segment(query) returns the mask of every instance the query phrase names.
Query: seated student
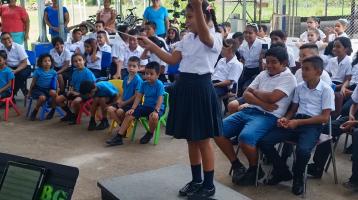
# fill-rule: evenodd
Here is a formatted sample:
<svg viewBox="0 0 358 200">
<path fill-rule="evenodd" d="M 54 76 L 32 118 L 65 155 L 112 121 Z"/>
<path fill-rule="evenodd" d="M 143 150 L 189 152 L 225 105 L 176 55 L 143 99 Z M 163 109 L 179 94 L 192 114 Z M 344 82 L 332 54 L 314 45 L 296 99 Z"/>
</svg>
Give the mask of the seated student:
<svg viewBox="0 0 358 200">
<path fill-rule="evenodd" d="M 88 32 L 89 32 L 88 29 L 87 25 L 83 23 L 82 23 L 77 27 L 81 30 L 82 34 L 82 41 L 84 41 L 90 38 Z"/>
<path fill-rule="evenodd" d="M 70 52 L 66 49 L 64 47 L 64 43 L 61 37 L 55 37 L 53 38 L 52 39 L 52 44 L 54 48 L 50 50 L 50 54 L 52 57 L 54 61 L 54 68 L 56 72 L 57 70 L 59 85 L 60 89 L 60 93 L 62 93 L 65 91 L 65 87 L 66 83 L 70 80 L 72 72 L 72 70 L 70 67 L 70 59 L 71 61 Z"/>
<path fill-rule="evenodd" d="M 118 89 L 111 83 L 107 81 L 101 81 L 96 83 L 92 81 L 86 81 L 88 80 L 81 82 L 80 89 L 80 95 L 86 98 L 93 98 L 93 100 L 90 111 L 91 115 L 90 121 L 88 126 L 88 130 L 90 131 L 95 130 L 103 130 L 109 127 L 109 125 L 107 117 L 107 107 L 111 104 L 115 103 L 117 100 L 119 93 Z M 96 112 L 99 107 L 101 110 L 102 116 L 103 116 L 99 125 L 97 125 L 95 120 Z"/>
<path fill-rule="evenodd" d="M 116 134 L 110 139 L 105 142 L 111 146 L 120 145 L 124 144 L 123 143 L 122 139 L 132 120 L 137 119 L 141 117 L 149 117 L 149 128 L 150 132 L 147 132 L 140 140 L 140 144 L 147 144 L 152 138 L 159 119 L 164 112 L 164 104 L 163 100 L 164 90 L 164 86 L 162 82 L 158 80 L 160 68 L 159 64 L 156 62 L 149 62 L 145 68 L 145 79 L 146 81 L 142 83 L 139 91 L 136 95 L 135 100 L 131 109 L 127 111 L 123 122 L 117 134 Z M 140 103 L 144 96 L 144 101 L 142 105 Z"/>
<path fill-rule="evenodd" d="M 320 38 L 320 34 L 318 30 L 319 29 L 310 29 L 312 30 L 308 30 L 307 37 L 308 42 L 307 40 L 306 44 L 307 43 L 316 44 L 318 48 L 319 52 L 319 55 L 323 55 L 324 51 L 328 44 L 328 43 L 323 42 Z M 296 43 L 297 46 L 299 47 L 306 43 Z"/>
<path fill-rule="evenodd" d="M 108 45 L 106 41 L 108 41 L 108 39 L 106 35 L 106 32 L 104 31 L 98 31 L 97 34 L 97 40 L 98 46 L 100 51 L 104 52 L 111 53 L 111 46 Z"/>
<path fill-rule="evenodd" d="M 262 138 L 276 125 L 277 119 L 282 117 L 286 111 L 292 98 L 296 82 L 295 78 L 287 67 L 288 56 L 286 50 L 281 47 L 275 47 L 268 50 L 266 54 L 267 69 L 261 72 L 248 87 L 243 95 L 245 99 L 250 106 L 230 116 L 223 120 L 223 136 L 214 138 L 216 143 L 228 158 L 232 164 L 233 172 L 232 182 L 241 185 L 252 185 L 255 183 L 257 166 L 257 151 L 256 146 L 258 141 Z M 249 167 L 248 171 L 239 160 L 236 155 L 232 144 L 229 139 L 239 135 L 240 147 L 247 158 L 249 162 Z M 259 178 L 262 178 L 263 173 L 260 169 Z"/>
<path fill-rule="evenodd" d="M 7 56 L 6 51 L 2 50 L 0 50 L 0 99 L 6 98 L 11 96 L 12 89 L 11 86 L 11 82 L 15 77 L 12 71 L 9 67 L 6 66 L 6 62 Z"/>
<path fill-rule="evenodd" d="M 99 49 L 97 45 L 97 41 L 91 37 L 84 42 L 85 50 L 85 54 L 84 54 L 86 59 L 87 67 L 92 71 L 96 78 L 98 78 L 102 76 L 102 69 L 101 65 L 102 53 Z"/>
<path fill-rule="evenodd" d="M 244 41 L 244 34 L 241 32 L 237 32 L 232 35 L 232 39 L 234 39 L 237 43 L 238 44 L 238 48 L 240 48 L 240 47 Z M 238 49 L 235 53 L 236 56 L 239 61 L 242 62 L 244 61 L 238 50 L 240 49 Z"/>
<path fill-rule="evenodd" d="M 65 47 L 69 52 L 70 50 L 70 56 L 71 56 L 75 53 L 79 53 L 84 54 L 84 44 L 82 38 L 83 38 L 82 33 L 80 29 L 74 29 L 72 32 L 72 37 L 69 41 L 65 43 Z"/>
<path fill-rule="evenodd" d="M 305 59 L 309 57 L 315 56 L 319 56 L 318 48 L 316 44 L 306 43 L 301 46 L 299 52 L 299 61 L 301 62 Z M 321 80 L 328 84 L 328 85 L 332 85 L 332 82 L 330 77 L 327 71 L 323 70 L 321 76 Z M 302 70 L 301 68 L 296 71 L 295 76 L 298 84 L 299 84 L 304 81 L 303 80 L 302 74 Z"/>
<path fill-rule="evenodd" d="M 275 30 L 270 33 L 271 46 L 272 44 L 281 43 L 286 44 L 287 37 L 286 35 L 283 31 L 279 30 Z M 289 67 L 290 67 L 291 71 L 295 71 L 294 69 L 296 66 L 296 59 L 295 59 L 293 51 L 289 46 L 285 45 L 286 47 L 289 58 L 288 68 Z"/>
<path fill-rule="evenodd" d="M 128 25 L 121 25 L 118 27 L 118 31 L 119 39 L 115 41 L 112 45 L 112 52 L 111 50 L 112 56 L 112 64 L 111 71 L 110 73 L 113 79 L 119 79 L 121 76 L 121 69 L 117 68 L 120 67 L 122 67 L 121 61 L 118 59 L 119 57 L 126 48 L 128 45 L 128 36 L 125 34 L 122 33 L 128 33 L 129 30 Z"/>
<path fill-rule="evenodd" d="M 147 21 L 145 24 L 144 30 L 145 30 L 147 38 L 148 37 L 154 36 L 164 43 L 164 48 L 168 51 L 169 48 L 166 43 L 165 39 L 162 38 L 156 35 L 156 26 L 155 22 Z"/>
<path fill-rule="evenodd" d="M 54 115 L 56 106 L 57 88 L 57 72 L 51 67 L 54 65 L 54 61 L 50 54 L 42 54 L 38 59 L 37 64 L 38 68 L 34 71 L 30 88 L 28 93 L 28 97 L 32 97 L 34 99 L 38 99 L 35 107 L 31 114 L 30 119 L 32 121 L 34 121 L 41 106 L 50 98 L 52 99 L 51 105 L 51 109 L 46 118 L 47 119 L 52 119 Z"/>
<path fill-rule="evenodd" d="M 349 99 L 345 101 L 343 106 L 342 109 L 341 114 L 344 116 L 348 115 L 349 111 L 350 108 L 353 102 L 352 98 L 350 97 L 356 87 L 358 83 L 358 50 L 357 52 L 352 63 L 352 77 L 350 81 L 349 82 L 345 82 L 341 90 L 344 97 L 348 98 Z"/>
<path fill-rule="evenodd" d="M 7 32 L 2 32 L 1 37 L 1 41 L 2 45 L 0 45 L 0 50 L 5 50 L 7 55 L 7 60 L 6 62 L 8 67 L 10 67 L 13 72 L 15 76 L 15 81 L 14 94 L 15 96 L 20 89 L 21 89 L 22 93 L 26 96 L 28 92 L 26 85 L 27 78 L 29 77 L 31 73 L 31 69 L 28 65 L 28 61 L 27 59 L 28 57 L 25 50 L 23 46 L 13 42 L 11 34 Z"/>
<path fill-rule="evenodd" d="M 275 148 L 275 144 L 286 141 L 293 141 L 297 142 L 296 149 L 296 161 L 293 167 L 293 177 L 292 194 L 299 195 L 304 192 L 304 174 L 305 168 L 311 156 L 311 152 L 316 145 L 321 133 L 322 124 L 327 123 L 329 119 L 331 111 L 335 110 L 334 103 L 334 95 L 330 85 L 327 84 L 320 79 L 321 73 L 323 70 L 323 60 L 318 56 L 306 58 L 302 63 L 302 69 L 304 81 L 296 87 L 291 106 L 287 113 L 282 117 L 277 120 L 277 127 L 271 130 L 260 142 L 259 146 L 261 150 L 273 164 L 273 169 L 272 173 L 273 177 L 268 180 L 267 184 L 271 185 L 275 185 L 282 181 L 287 181 L 292 179 L 292 175 L 287 166 L 284 159 L 281 158 Z"/>
<path fill-rule="evenodd" d="M 271 42 L 271 40 L 267 33 L 268 29 L 266 25 L 258 25 L 259 30 L 257 36 L 258 34 L 258 39 L 259 39 L 265 44 L 270 44 Z"/>
<path fill-rule="evenodd" d="M 327 34 L 328 42 L 331 42 L 335 40 L 336 38 L 341 37 L 345 37 L 349 38 L 349 37 L 345 31 L 347 30 L 348 26 L 349 23 L 347 19 L 338 19 L 335 24 L 335 27 L 333 28 L 328 28 Z"/>
<path fill-rule="evenodd" d="M 226 34 L 227 34 L 225 38 L 227 39 L 231 39 L 233 38 L 233 34 L 230 22 L 223 22 L 222 25 L 224 27 Z"/>
<path fill-rule="evenodd" d="M 95 23 L 94 30 L 93 32 L 89 34 L 88 38 L 92 38 L 96 40 L 97 38 L 97 33 L 100 31 L 104 31 L 106 33 L 107 39 L 107 43 L 109 43 L 109 39 L 108 41 L 109 37 L 108 32 L 105 31 L 104 26 L 104 22 L 100 20 L 101 21 L 96 21 Z"/>
<path fill-rule="evenodd" d="M 128 74 L 127 68 L 128 60 L 131 56 L 141 57 L 142 53 L 143 53 L 144 49 L 139 46 L 138 43 L 136 36 L 139 34 L 137 30 L 133 29 L 128 32 L 128 46 L 124 46 L 126 47 L 117 55 L 112 55 L 112 57 L 114 57 L 116 61 L 116 67 L 115 74 L 119 71 L 121 75 L 120 78 L 124 79 Z M 147 60 L 141 60 L 141 64 L 140 71 L 147 62 Z"/>
<path fill-rule="evenodd" d="M 306 43 L 308 40 L 307 36 L 308 32 L 308 30 L 317 29 L 319 31 L 320 35 L 320 39 L 323 40 L 327 37 L 326 36 L 323 31 L 319 29 L 320 24 L 320 20 L 317 18 L 313 16 L 309 17 L 308 17 L 306 22 L 307 24 L 307 30 L 300 35 L 300 41 Z"/>
<path fill-rule="evenodd" d="M 73 70 L 72 76 L 71 78 L 69 91 L 65 95 L 61 95 L 56 98 L 56 104 L 60 106 L 67 113 L 60 121 L 70 121 L 70 124 L 76 124 L 77 115 L 80 109 L 80 104 L 83 100 L 79 92 L 80 90 L 80 86 L 83 81 L 88 81 L 95 82 L 96 80 L 94 75 L 85 65 L 85 58 L 81 53 L 76 53 L 71 56 L 71 61 L 75 68 Z M 69 105 L 75 111 L 73 112 L 70 110 Z"/>
<path fill-rule="evenodd" d="M 124 78 L 122 87 L 123 89 L 123 93 L 116 103 L 112 106 L 108 107 L 108 112 L 110 117 L 117 122 L 118 125 L 122 125 L 121 124 L 125 116 L 125 114 L 128 110 L 132 108 L 134 100 L 136 95 L 139 91 L 142 83 L 143 82 L 141 78 L 138 74 L 139 67 L 140 63 L 140 59 L 134 56 L 129 58 L 128 65 L 128 69 L 129 75 Z"/>
<path fill-rule="evenodd" d="M 352 51 L 352 46 L 349 38 L 343 37 L 339 37 L 335 39 L 333 48 L 333 52 L 336 57 L 332 58 L 328 61 L 327 67 L 324 69 L 329 73 L 330 73 L 332 81 L 336 86 L 336 91 L 340 91 L 342 89 L 342 85 L 346 84 L 348 84 L 344 82 L 348 82 L 351 80 L 352 72 L 351 58 L 349 57 L 353 50 Z"/>
<path fill-rule="evenodd" d="M 215 69 L 212 78 L 213 85 L 219 98 L 227 94 L 231 88 L 234 83 L 237 82 L 241 75 L 243 68 L 243 64 L 236 59 L 235 53 L 238 47 L 238 45 L 234 39 L 227 39 L 222 43 L 224 44 L 222 49 L 221 54 L 223 57 L 218 62 Z"/>
</svg>

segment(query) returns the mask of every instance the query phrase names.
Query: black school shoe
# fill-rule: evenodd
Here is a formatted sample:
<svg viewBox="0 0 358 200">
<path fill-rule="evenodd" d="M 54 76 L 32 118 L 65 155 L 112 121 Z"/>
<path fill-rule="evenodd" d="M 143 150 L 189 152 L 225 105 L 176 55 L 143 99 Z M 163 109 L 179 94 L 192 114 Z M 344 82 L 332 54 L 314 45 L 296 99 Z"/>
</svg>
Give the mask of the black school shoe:
<svg viewBox="0 0 358 200">
<path fill-rule="evenodd" d="M 55 113 L 55 109 L 51 109 L 49 113 L 47 114 L 46 119 L 47 120 L 49 120 L 53 118 Z"/>
<path fill-rule="evenodd" d="M 113 146 L 122 145 L 123 143 L 122 135 L 121 137 L 119 134 L 115 134 L 113 137 L 106 141 L 106 144 L 109 146 Z"/>
<path fill-rule="evenodd" d="M 66 122 L 71 120 L 74 116 L 74 114 L 70 113 L 66 113 L 66 115 L 59 120 L 62 122 Z"/>
<path fill-rule="evenodd" d="M 105 120 L 102 120 L 98 126 L 96 126 L 95 130 L 103 130 L 109 127 L 109 123 L 107 119 L 103 119 Z"/>
<path fill-rule="evenodd" d="M 271 179 L 270 179 L 265 183 L 268 185 L 276 185 L 281 182 L 284 181 L 288 181 L 292 180 L 292 175 L 290 171 L 286 168 L 286 169 L 275 170 L 272 172 L 272 176 L 273 175 Z"/>
<path fill-rule="evenodd" d="M 183 197 L 196 192 L 202 187 L 202 183 L 196 183 L 192 181 L 188 183 L 183 187 L 183 188 L 179 190 L 179 196 L 182 196 Z"/>
<path fill-rule="evenodd" d="M 296 195 L 300 195 L 303 194 L 304 190 L 304 184 L 303 175 L 299 175 L 301 176 L 296 176 L 293 178 L 292 193 Z"/>
<path fill-rule="evenodd" d="M 322 177 L 323 173 L 324 170 L 317 167 L 315 163 L 310 163 L 309 165 L 308 163 L 307 174 L 309 175 L 313 178 L 320 179 Z"/>
<path fill-rule="evenodd" d="M 150 139 L 151 140 L 153 136 L 153 134 L 149 132 L 146 132 L 144 136 L 140 139 L 140 144 L 145 144 L 149 143 Z"/>
<path fill-rule="evenodd" d="M 255 185 L 256 181 L 256 174 L 257 168 L 255 167 L 250 167 L 246 172 L 242 178 L 236 184 L 240 186 L 248 186 Z M 259 180 L 264 177 L 265 174 L 264 173 L 261 167 L 259 169 L 258 181 Z"/>
<path fill-rule="evenodd" d="M 358 191 L 358 182 L 353 182 L 350 180 L 342 184 L 344 188 L 345 188 L 352 191 Z"/>
<path fill-rule="evenodd" d="M 37 120 L 36 119 L 36 115 L 37 117 L 38 110 L 36 110 L 34 109 L 31 114 L 30 116 L 30 120 L 33 121 Z"/>
<path fill-rule="evenodd" d="M 188 194 L 188 199 L 193 200 L 207 199 L 215 195 L 216 190 L 215 187 L 214 187 L 210 189 L 206 189 L 208 188 L 201 187 L 199 190 L 193 193 Z"/>
<path fill-rule="evenodd" d="M 233 166 L 232 182 L 232 183 L 237 184 L 240 182 L 240 181 L 244 176 L 246 172 L 246 170 L 245 166 L 241 165 L 240 166 L 234 167 Z"/>
<path fill-rule="evenodd" d="M 96 125 L 97 127 L 95 120 L 93 119 L 91 119 L 88 126 L 88 131 L 91 131 L 96 130 Z"/>
</svg>

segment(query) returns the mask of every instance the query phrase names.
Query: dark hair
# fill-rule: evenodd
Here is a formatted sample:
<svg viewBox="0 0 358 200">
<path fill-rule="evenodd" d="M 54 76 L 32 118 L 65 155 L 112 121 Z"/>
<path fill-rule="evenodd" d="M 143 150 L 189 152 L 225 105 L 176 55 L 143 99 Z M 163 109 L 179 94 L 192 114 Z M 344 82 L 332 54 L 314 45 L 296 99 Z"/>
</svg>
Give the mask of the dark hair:
<svg viewBox="0 0 358 200">
<path fill-rule="evenodd" d="M 246 25 L 245 30 L 248 28 L 252 28 L 255 33 L 257 33 L 259 31 L 258 28 L 257 24 L 253 23 L 250 23 Z"/>
<path fill-rule="evenodd" d="M 244 34 L 241 32 L 235 32 L 232 36 L 233 39 L 239 38 L 238 39 L 243 41 L 244 39 Z"/>
<path fill-rule="evenodd" d="M 166 45 L 162 40 L 158 39 L 159 38 L 155 36 L 151 36 L 147 38 L 150 40 L 159 47 L 162 48 L 164 48 L 167 52 L 168 50 L 167 48 L 166 50 Z"/>
<path fill-rule="evenodd" d="M 331 41 L 331 43 L 330 41 L 324 51 L 324 55 L 331 56 L 333 57 L 334 56 L 333 51 L 334 41 Z"/>
<path fill-rule="evenodd" d="M 132 29 L 128 31 L 128 34 L 134 36 L 139 35 L 139 31 L 136 29 Z"/>
<path fill-rule="evenodd" d="M 53 38 L 52 38 L 51 42 L 54 47 L 57 43 L 59 43 L 63 45 L 64 43 L 63 39 L 60 37 L 55 37 Z"/>
<path fill-rule="evenodd" d="M 268 49 L 265 55 L 265 57 L 271 56 L 277 58 L 280 62 L 281 63 L 285 62 L 286 61 L 287 63 L 288 59 L 288 54 L 286 48 L 285 48 L 278 46 L 279 47 L 275 47 Z"/>
<path fill-rule="evenodd" d="M 173 40 L 169 39 L 168 33 L 166 39 L 166 44 L 168 44 L 168 45 L 172 43 L 174 43 L 180 41 L 180 37 L 178 29 L 177 29 L 173 27 L 169 28 L 167 32 L 172 31 L 174 31 L 175 35 L 174 39 Z"/>
<path fill-rule="evenodd" d="M 223 46 L 231 47 L 231 49 L 233 53 L 234 55 L 235 53 L 239 47 L 239 46 L 238 42 L 234 39 L 224 39 L 223 42 Z"/>
<path fill-rule="evenodd" d="M 314 68 L 320 70 L 318 71 L 323 71 L 324 65 L 322 58 L 318 56 L 311 56 L 313 57 L 309 57 L 303 60 L 302 63 L 311 63 Z"/>
<path fill-rule="evenodd" d="M 156 30 L 157 26 L 155 22 L 151 21 L 148 21 L 144 24 L 151 27 L 155 30 Z"/>
<path fill-rule="evenodd" d="M 212 20 L 212 21 L 214 25 L 216 33 L 217 32 L 219 32 L 218 25 L 215 13 L 215 11 L 210 5 L 207 1 L 208 0 L 203 0 L 202 5 L 202 11 L 208 21 L 211 20 Z M 191 9 L 192 11 L 192 6 L 189 0 L 189 4 L 188 2 L 186 9 Z"/>
<path fill-rule="evenodd" d="M 131 56 L 128 60 L 128 62 L 136 62 L 138 66 L 140 65 L 140 61 L 141 61 L 139 57 L 135 56 Z"/>
<path fill-rule="evenodd" d="M 0 57 L 1 57 L 5 60 L 7 60 L 7 54 L 5 50 L 0 50 Z"/>
<path fill-rule="evenodd" d="M 146 64 L 145 69 L 148 69 L 155 70 L 155 71 L 158 75 L 160 72 L 160 64 L 158 62 L 154 61 L 152 62 L 148 62 L 150 63 Z"/>
<path fill-rule="evenodd" d="M 91 92 L 96 87 L 94 82 L 89 80 L 85 80 L 81 82 L 79 91 L 81 95 L 85 95 Z"/>
<path fill-rule="evenodd" d="M 78 56 L 83 57 L 81 58 L 85 61 L 83 62 L 86 62 L 86 59 L 84 55 L 80 53 L 74 53 L 71 57 L 71 63 L 73 63 L 73 59 Z"/>
<path fill-rule="evenodd" d="M 261 27 L 262 29 L 265 33 L 267 33 L 268 27 L 266 25 L 260 24 L 262 25 L 258 25 L 260 31 Z"/>
<path fill-rule="evenodd" d="M 84 24 L 80 24 L 79 27 L 79 28 L 83 27 L 84 28 L 88 31 L 88 27 Z"/>
<path fill-rule="evenodd" d="M 86 39 L 84 42 L 84 44 L 87 44 L 91 46 L 92 48 L 94 47 L 96 48 L 91 50 L 94 51 L 99 51 L 99 48 L 97 46 L 97 40 L 93 38 L 88 38 L 90 39 Z M 87 53 L 84 54 L 87 55 Z"/>
<path fill-rule="evenodd" d="M 96 24 L 101 23 L 104 27 L 105 25 L 104 21 L 100 20 L 99 20 L 94 23 Z"/>
<path fill-rule="evenodd" d="M 40 55 L 37 61 L 37 66 L 42 68 L 42 63 L 45 58 L 49 57 L 51 61 L 51 65 L 54 65 L 54 61 L 51 55 L 47 53 Z"/>
<path fill-rule="evenodd" d="M 287 37 L 285 33 L 286 32 L 284 32 L 281 30 L 275 30 L 270 33 L 270 38 L 274 36 L 276 36 L 283 40 L 285 40 Z"/>
<path fill-rule="evenodd" d="M 308 17 L 306 21 L 310 19 L 311 19 L 319 24 L 320 24 L 320 18 L 313 16 L 309 16 L 311 17 Z"/>
<path fill-rule="evenodd" d="M 286 47 L 285 43 L 281 42 L 276 42 L 278 43 L 271 44 L 270 48 L 281 47 L 286 49 Z"/>
<path fill-rule="evenodd" d="M 73 34 L 77 32 L 81 32 L 82 33 L 81 29 L 77 28 L 73 30 L 72 33 Z"/>
<path fill-rule="evenodd" d="M 109 39 L 107 37 L 107 33 L 106 32 L 101 30 L 102 31 L 98 31 L 97 33 L 97 37 L 99 34 L 104 34 L 105 38 Z"/>
<path fill-rule="evenodd" d="M 316 44 L 310 43 L 306 43 L 302 45 L 302 47 L 301 45 L 299 49 L 301 50 L 304 49 L 313 49 L 318 51 L 318 46 Z"/>
<path fill-rule="evenodd" d="M 356 65 L 357 63 L 358 65 L 358 51 L 357 51 L 354 59 L 352 63 L 352 66 Z"/>
<path fill-rule="evenodd" d="M 334 42 L 339 41 L 346 50 L 347 48 L 347 55 L 351 55 L 351 54 L 353 51 L 351 42 L 349 38 L 345 37 L 337 37 L 334 41 Z"/>
<path fill-rule="evenodd" d="M 226 21 L 227 22 L 224 22 L 221 24 L 225 27 L 231 27 L 231 23 Z"/>
<path fill-rule="evenodd" d="M 11 32 L 3 32 L 1 33 L 1 37 L 2 37 L 7 34 L 12 38 L 11 34 L 9 33 Z"/>
</svg>

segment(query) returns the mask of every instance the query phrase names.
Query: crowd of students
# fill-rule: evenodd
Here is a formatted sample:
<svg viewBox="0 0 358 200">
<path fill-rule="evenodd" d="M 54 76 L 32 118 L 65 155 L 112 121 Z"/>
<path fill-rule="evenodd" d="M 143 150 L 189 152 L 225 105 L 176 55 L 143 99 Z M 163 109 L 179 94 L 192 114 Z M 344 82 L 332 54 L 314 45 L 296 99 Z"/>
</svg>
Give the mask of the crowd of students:
<svg viewBox="0 0 358 200">
<path fill-rule="evenodd" d="M 353 173 L 345 187 L 358 189 L 358 151 L 356 121 L 358 106 L 358 57 L 351 58 L 352 45 L 346 31 L 348 24 L 347 20 L 341 19 L 337 21 L 334 28 L 323 31 L 319 29 L 319 21 L 314 17 L 307 18 L 307 29 L 300 37 L 300 41 L 293 46 L 288 46 L 286 34 L 280 30 L 274 30 L 269 33 L 266 25 L 247 24 L 244 32 L 231 33 L 230 24 L 217 25 L 214 11 L 206 1 L 192 0 L 186 8 L 187 29 L 180 31 L 174 27 L 170 27 L 165 38 L 155 35 L 156 26 L 155 22 L 147 21 L 141 29 L 128 30 L 128 26 L 121 26 L 118 31 L 119 39 L 110 43 L 103 21 L 96 21 L 94 32 L 87 34 L 88 29 L 84 23 L 74 28 L 67 42 L 58 37 L 52 38 L 53 50 L 38 57 L 29 90 L 25 83 L 31 72 L 24 47 L 14 43 L 10 34 L 6 32 L 1 33 L 0 62 L 0 99 L 22 91 L 26 97 L 36 99 L 37 103 L 30 116 L 30 120 L 36 120 L 37 114 L 42 105 L 48 101 L 51 108 L 45 119 L 53 119 L 57 105 L 67 113 L 60 121 L 75 124 L 82 102 L 91 101 L 90 118 L 88 130 L 103 130 L 109 127 L 108 116 L 119 124 L 112 137 L 105 142 L 109 146 L 121 145 L 132 120 L 141 117 L 149 117 L 149 130 L 140 140 L 140 144 L 146 144 L 151 140 L 159 119 L 163 114 L 165 109 L 169 109 L 166 133 L 180 139 L 186 139 L 188 143 L 189 155 L 193 179 L 179 191 L 179 195 L 207 197 L 215 194 L 214 178 L 214 161 L 210 138 L 214 138 L 216 143 L 231 163 L 233 171 L 232 182 L 239 185 L 254 185 L 257 174 L 260 179 L 265 175 L 262 169 L 258 169 L 258 148 L 272 163 L 274 168 L 267 184 L 272 185 L 293 179 L 292 191 L 296 196 L 303 193 L 303 173 L 321 133 L 328 134 L 327 124 L 331 114 L 335 109 L 335 95 L 340 94 L 344 96 L 343 117 L 333 121 L 333 135 L 336 139 L 343 132 L 353 130 Z M 320 179 L 329 155 L 329 144 L 325 143 L 318 146 L 312 163 L 308 166 L 308 174 Z M 296 142 L 296 160 L 291 174 L 286 164 L 286 159 L 279 156 L 275 148 L 275 144 L 292 140 Z M 249 162 L 248 168 L 238 159 L 233 146 L 238 139 L 241 149 Z M 101 64 L 103 52 L 112 53 L 112 66 L 104 71 Z M 110 81 L 102 81 L 101 77 L 107 77 L 108 73 L 111 79 L 123 79 L 123 95 Z M 169 94 L 169 108 L 165 108 L 163 99 L 166 90 Z M 224 103 L 228 116 L 222 120 L 221 100 Z M 293 48 L 299 48 L 299 57 L 295 56 Z M 101 113 L 100 122 L 96 122 L 96 113 Z M 15 80 L 15 89 L 11 91 L 11 80 Z M 164 86 L 163 82 L 168 82 L 167 77 L 172 83 Z M 178 71 L 167 76 L 166 72 Z M 202 168 L 203 164 L 204 180 L 201 176 Z"/>
</svg>

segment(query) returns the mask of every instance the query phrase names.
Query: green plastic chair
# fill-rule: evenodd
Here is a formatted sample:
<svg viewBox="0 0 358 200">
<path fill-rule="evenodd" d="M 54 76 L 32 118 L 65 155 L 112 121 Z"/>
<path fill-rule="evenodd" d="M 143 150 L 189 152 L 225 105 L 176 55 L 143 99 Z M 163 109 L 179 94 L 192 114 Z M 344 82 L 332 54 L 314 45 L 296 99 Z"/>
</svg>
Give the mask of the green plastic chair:
<svg viewBox="0 0 358 200">
<path fill-rule="evenodd" d="M 160 133 L 161 125 L 166 126 L 166 122 L 168 114 L 169 108 L 169 95 L 168 93 L 164 93 L 165 112 L 164 113 L 160 118 L 158 121 L 158 123 L 154 133 L 154 145 L 158 144 L 158 142 L 160 137 Z M 142 117 L 138 119 L 135 119 L 134 123 L 134 127 L 131 136 L 131 141 L 133 142 L 135 139 L 135 134 L 138 122 L 139 120 L 147 132 L 149 131 L 149 122 L 147 118 L 148 117 Z"/>
</svg>

